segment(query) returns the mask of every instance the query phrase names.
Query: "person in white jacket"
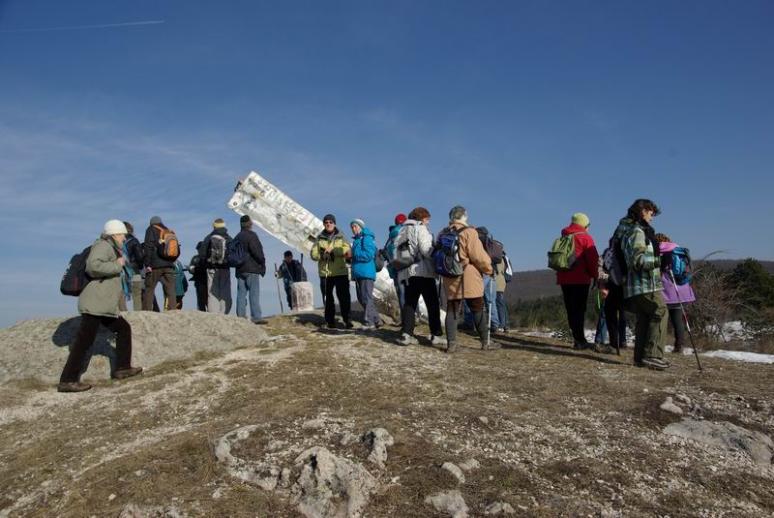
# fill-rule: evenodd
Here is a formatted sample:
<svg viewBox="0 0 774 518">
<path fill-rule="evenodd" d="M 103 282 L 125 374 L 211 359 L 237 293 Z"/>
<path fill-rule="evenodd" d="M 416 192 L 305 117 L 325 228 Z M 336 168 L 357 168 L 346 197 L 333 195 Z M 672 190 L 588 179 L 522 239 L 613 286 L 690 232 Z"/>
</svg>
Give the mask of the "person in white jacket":
<svg viewBox="0 0 774 518">
<path fill-rule="evenodd" d="M 428 314 L 428 319 L 431 333 L 430 342 L 434 345 L 443 343 L 440 315 L 440 306 L 436 281 L 436 275 L 432 258 L 433 246 L 433 236 L 428 227 L 431 217 L 429 211 L 423 207 L 416 207 L 409 214 L 401 231 L 404 236 L 398 236 L 396 243 L 406 240 L 414 261 L 412 265 L 397 271 L 397 280 L 405 286 L 405 303 L 402 315 L 402 323 L 401 336 L 398 341 L 399 345 L 409 345 L 418 343 L 414 335 L 416 310 L 420 295 L 424 300 Z"/>
</svg>

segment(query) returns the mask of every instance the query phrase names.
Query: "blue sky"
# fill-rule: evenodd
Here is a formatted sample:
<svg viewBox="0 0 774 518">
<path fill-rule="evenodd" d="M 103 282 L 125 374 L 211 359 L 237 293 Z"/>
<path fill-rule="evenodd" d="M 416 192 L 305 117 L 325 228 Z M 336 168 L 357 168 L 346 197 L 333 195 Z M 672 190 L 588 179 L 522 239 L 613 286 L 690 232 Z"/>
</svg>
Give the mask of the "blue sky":
<svg viewBox="0 0 774 518">
<path fill-rule="evenodd" d="M 432 229 L 440 230 L 451 205 L 466 205 L 473 224 L 486 225 L 504 243 L 518 269 L 542 269 L 549 244 L 575 211 L 588 212 L 600 250 L 628 205 L 637 197 L 652 197 L 664 210 L 654 225 L 699 255 L 726 249 L 726 257 L 774 258 L 770 227 L 774 156 L 774 30 L 774 3 L 766 1 L 724 2 L 449 1 L 325 2 L 80 1 L 0 0 L 0 221 L 5 232 L 0 254 L 0 326 L 22 319 L 75 313 L 75 299 L 58 294 L 58 282 L 70 256 L 95 238 L 105 220 L 116 217 L 133 222 L 141 235 L 150 216 L 158 214 L 181 235 L 186 261 L 214 218 L 223 216 L 235 231 L 239 219 L 224 206 L 238 178 L 254 168 L 319 216 L 332 211 L 342 223 L 359 216 L 382 237 L 395 213 L 423 204 L 433 213 Z M 262 286 L 265 313 L 277 312 L 276 285 L 269 277 Z M 286 247 L 261 233 L 272 263 Z"/>
</svg>

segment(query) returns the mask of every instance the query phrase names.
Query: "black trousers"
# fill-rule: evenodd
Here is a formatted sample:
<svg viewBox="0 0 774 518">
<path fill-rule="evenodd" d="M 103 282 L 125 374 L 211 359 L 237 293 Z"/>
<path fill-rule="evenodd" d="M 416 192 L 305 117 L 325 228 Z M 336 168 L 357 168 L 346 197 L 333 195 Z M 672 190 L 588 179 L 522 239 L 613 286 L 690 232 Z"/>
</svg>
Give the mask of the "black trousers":
<svg viewBox="0 0 774 518">
<path fill-rule="evenodd" d="M 132 347 L 131 328 L 129 323 L 121 317 L 96 316 L 84 313 L 81 318 L 81 323 L 75 340 L 70 349 L 69 355 L 60 377 L 60 382 L 75 382 L 79 381 L 81 369 L 85 358 L 88 351 L 93 344 L 100 324 L 117 334 L 116 345 L 117 359 L 116 370 L 131 367 L 131 353 Z"/>
<path fill-rule="evenodd" d="M 434 278 L 418 277 L 410 277 L 407 285 L 405 285 L 404 306 L 402 313 L 402 332 L 410 335 L 413 334 L 415 327 L 415 318 L 416 310 L 420 295 L 423 299 L 428 310 L 428 318 L 431 334 L 435 336 L 441 336 L 442 332 L 440 317 L 440 306 L 436 282 Z"/>
<path fill-rule="evenodd" d="M 330 325 L 335 325 L 335 304 L 333 296 L 334 290 L 339 303 L 341 315 L 346 324 L 350 321 L 351 298 L 349 288 L 349 279 L 347 275 L 323 277 L 320 280 L 321 291 L 323 294 L 325 309 L 324 313 L 326 322 Z"/>
<path fill-rule="evenodd" d="M 604 306 L 605 318 L 608 331 L 610 346 L 614 348 L 621 347 L 626 347 L 625 341 L 621 342 L 620 338 L 623 330 L 623 336 L 625 336 L 625 329 L 627 324 L 624 309 L 623 287 L 612 283 L 608 283 L 608 294 L 605 300 Z"/>
<path fill-rule="evenodd" d="M 589 291 L 589 284 L 568 284 L 566 285 L 561 285 L 569 326 L 571 330 L 575 344 L 587 344 L 584 331 L 584 323 Z"/>
<path fill-rule="evenodd" d="M 683 317 L 683 312 L 680 304 L 668 304 L 669 319 L 673 327 L 675 340 L 674 348 L 679 349 L 686 345 L 686 338 L 687 332 Z"/>
</svg>

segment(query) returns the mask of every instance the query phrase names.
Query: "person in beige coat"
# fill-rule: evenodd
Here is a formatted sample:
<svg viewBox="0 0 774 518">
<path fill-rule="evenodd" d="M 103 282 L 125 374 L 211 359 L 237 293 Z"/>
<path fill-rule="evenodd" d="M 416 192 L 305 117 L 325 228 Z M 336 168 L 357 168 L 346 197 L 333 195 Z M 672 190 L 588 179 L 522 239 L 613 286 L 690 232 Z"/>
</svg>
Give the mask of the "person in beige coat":
<svg viewBox="0 0 774 518">
<path fill-rule="evenodd" d="M 81 323 L 75 340 L 72 345 L 57 388 L 59 392 L 80 392 L 90 389 L 91 385 L 79 381 L 83 363 L 89 348 L 93 345 L 100 323 L 116 334 L 117 366 L 111 377 L 115 379 L 122 379 L 136 375 L 143 371 L 141 367 L 131 367 L 131 355 L 132 341 L 130 324 L 119 315 L 121 309 L 125 309 L 121 277 L 125 260 L 121 252 L 127 231 L 123 221 L 111 220 L 104 225 L 103 234 L 92 244 L 86 263 L 86 274 L 91 279 L 78 297 L 78 309 L 81 314 Z"/>
<path fill-rule="evenodd" d="M 467 303 L 473 314 L 476 327 L 479 333 L 482 349 L 490 349 L 487 309 L 484 302 L 484 283 L 482 274 L 492 275 L 493 271 L 491 260 L 482 245 L 475 228 L 467 223 L 468 217 L 466 209 L 460 206 L 456 206 L 449 212 L 449 226 L 439 233 L 443 234 L 452 230 L 458 234 L 459 252 L 459 261 L 463 268 L 463 275 L 456 277 L 443 277 L 443 284 L 447 299 L 445 326 L 448 343 L 447 352 L 452 353 L 456 351 L 457 345 L 456 341 L 458 321 L 461 317 L 462 301 Z"/>
</svg>

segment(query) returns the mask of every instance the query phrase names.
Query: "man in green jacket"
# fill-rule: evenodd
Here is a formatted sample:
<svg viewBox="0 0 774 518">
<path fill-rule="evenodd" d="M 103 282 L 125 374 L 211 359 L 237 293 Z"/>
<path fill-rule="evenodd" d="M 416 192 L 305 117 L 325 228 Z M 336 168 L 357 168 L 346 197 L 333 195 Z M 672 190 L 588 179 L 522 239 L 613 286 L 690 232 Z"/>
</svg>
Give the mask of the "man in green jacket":
<svg viewBox="0 0 774 518">
<path fill-rule="evenodd" d="M 127 230 L 123 222 L 118 220 L 109 220 L 105 225 L 102 234 L 91 247 L 86 264 L 86 273 L 90 280 L 79 296 L 78 309 L 81 314 L 81 323 L 75 341 L 72 345 L 57 388 L 59 392 L 80 392 L 90 389 L 91 385 L 79 381 L 81 369 L 87 352 L 94 342 L 99 325 L 102 324 L 116 334 L 117 369 L 111 374 L 114 379 L 123 379 L 142 373 L 142 367 L 131 367 L 131 352 L 132 344 L 131 329 L 129 323 L 119 315 L 123 299 L 123 293 L 121 277 L 125 261 L 121 253 Z"/>
<path fill-rule="evenodd" d="M 318 272 L 320 279 L 320 287 L 323 297 L 327 327 L 332 329 L 336 328 L 335 311 L 335 305 L 333 297 L 334 289 L 340 306 L 341 315 L 347 328 L 353 328 L 350 318 L 350 311 L 351 301 L 349 287 L 349 275 L 347 262 L 351 257 L 351 248 L 345 237 L 336 226 L 336 219 L 334 215 L 328 213 L 323 219 L 324 229 L 317 237 L 310 254 L 312 259 L 318 263 Z"/>
<path fill-rule="evenodd" d="M 622 246 L 627 268 L 627 276 L 624 288 L 624 297 L 627 308 L 636 315 L 634 362 L 636 366 L 643 366 L 658 370 L 667 369 L 670 364 L 664 358 L 664 339 L 667 329 L 667 309 L 661 293 L 663 289 L 660 270 L 660 258 L 654 230 L 649 223 L 661 212 L 653 201 L 645 199 L 638 199 L 630 207 L 626 218 L 622 219 L 615 234 Z"/>
</svg>

